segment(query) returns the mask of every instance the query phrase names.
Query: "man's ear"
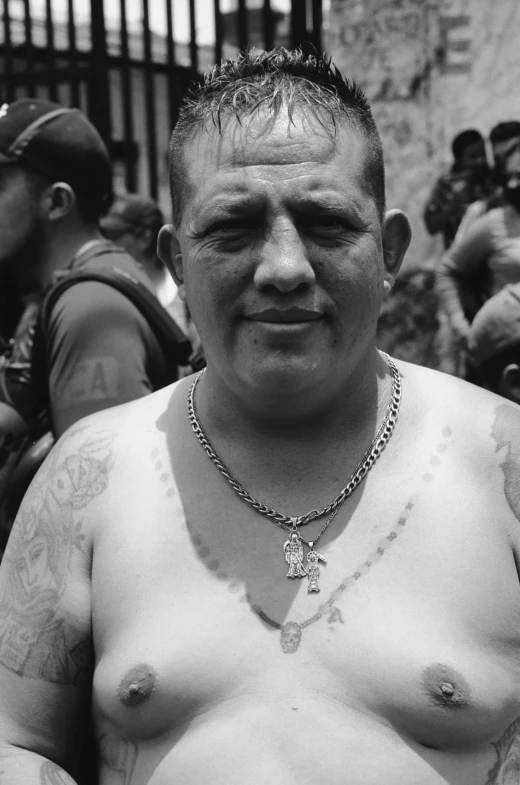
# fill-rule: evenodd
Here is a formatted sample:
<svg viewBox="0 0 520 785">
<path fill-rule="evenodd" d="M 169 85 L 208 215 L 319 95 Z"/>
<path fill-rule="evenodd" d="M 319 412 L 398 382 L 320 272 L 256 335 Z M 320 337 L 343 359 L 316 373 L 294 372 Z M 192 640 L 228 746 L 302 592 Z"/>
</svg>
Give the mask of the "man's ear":
<svg viewBox="0 0 520 785">
<path fill-rule="evenodd" d="M 68 183 L 62 182 L 56 182 L 46 188 L 42 194 L 40 201 L 40 206 L 41 216 L 46 222 L 53 223 L 60 220 L 65 217 L 73 210 L 76 205 L 76 196 L 74 191 Z"/>
<path fill-rule="evenodd" d="M 157 250 L 157 254 L 169 271 L 178 287 L 180 297 L 183 301 L 185 297 L 184 276 L 182 256 L 179 242 L 173 225 L 169 224 L 162 227 L 158 235 Z"/>
<path fill-rule="evenodd" d="M 498 393 L 508 399 L 517 403 L 520 403 L 520 367 L 517 363 L 512 363 L 503 368 L 500 378 L 498 388 Z"/>
<path fill-rule="evenodd" d="M 393 209 L 386 212 L 382 226 L 382 240 L 384 264 L 385 268 L 384 283 L 385 296 L 389 293 L 395 282 L 405 254 L 409 246 L 411 238 L 411 228 L 407 217 L 401 210 Z"/>
</svg>

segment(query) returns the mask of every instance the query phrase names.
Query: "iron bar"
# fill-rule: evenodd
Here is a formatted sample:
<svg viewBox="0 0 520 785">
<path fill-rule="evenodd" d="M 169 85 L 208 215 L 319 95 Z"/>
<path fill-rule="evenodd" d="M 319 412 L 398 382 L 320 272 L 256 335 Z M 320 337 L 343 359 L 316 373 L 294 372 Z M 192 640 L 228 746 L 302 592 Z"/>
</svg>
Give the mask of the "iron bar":
<svg viewBox="0 0 520 785">
<path fill-rule="evenodd" d="M 274 46 L 274 32 L 273 15 L 270 0 L 264 0 L 263 9 L 263 22 L 264 44 L 265 50 L 270 51 Z"/>
<path fill-rule="evenodd" d="M 145 100 L 146 108 L 146 122 L 149 186 L 149 191 L 152 198 L 157 199 L 158 190 L 157 151 L 156 128 L 156 113 L 154 87 L 154 79 L 151 44 L 151 34 L 149 26 L 149 9 L 148 0 L 142 0 L 143 16 L 144 69 Z"/>
<path fill-rule="evenodd" d="M 78 55 L 76 43 L 76 30 L 75 21 L 74 0 L 68 0 L 68 33 L 69 55 L 70 77 L 70 101 L 72 106 L 79 107 L 80 103 L 79 81 L 78 74 Z"/>
<path fill-rule="evenodd" d="M 57 101 L 58 96 L 55 75 L 56 66 L 55 63 L 54 36 L 54 28 L 52 12 L 52 0 L 46 0 L 46 45 L 47 49 L 48 89 L 48 95 L 50 100 Z"/>
<path fill-rule="evenodd" d="M 3 13 L 4 35 L 4 69 L 5 94 L 2 89 L 2 101 L 11 102 L 14 98 L 14 88 L 12 82 L 12 75 L 13 71 L 11 31 L 9 9 L 9 0 L 4 0 Z"/>
<path fill-rule="evenodd" d="M 197 32 L 196 27 L 196 15 L 195 0 L 189 0 L 190 33 L 190 55 L 192 72 L 194 77 L 198 74 L 199 67 L 198 60 Z"/>
<path fill-rule="evenodd" d="M 248 45 L 248 16 L 246 0 L 238 0 L 238 12 L 237 16 L 238 28 L 238 42 L 240 51 L 246 50 Z"/>
<path fill-rule="evenodd" d="M 168 73 L 167 85 L 169 128 L 172 130 L 177 120 L 178 112 L 178 101 L 180 96 L 178 86 L 177 71 L 175 63 L 175 46 L 173 24 L 172 4 L 173 0 L 165 0 L 166 4 L 167 38 L 167 75 Z"/>
<path fill-rule="evenodd" d="M 92 42 L 91 57 L 91 77 L 89 81 L 88 92 L 89 115 L 92 122 L 97 128 L 105 142 L 109 144 L 111 133 L 109 72 L 106 44 L 106 38 L 104 0 L 91 0 L 90 6 L 91 10 L 91 38 Z"/>
<path fill-rule="evenodd" d="M 291 33 L 291 48 L 299 47 L 307 40 L 306 10 L 306 0 L 291 0 L 291 23 L 290 27 Z"/>
<path fill-rule="evenodd" d="M 215 62 L 220 63 L 222 59 L 223 36 L 222 17 L 222 13 L 220 7 L 220 0 L 214 0 L 214 14 L 215 36 Z"/>
<path fill-rule="evenodd" d="M 24 23 L 25 45 L 25 69 L 26 83 L 28 91 L 31 95 L 34 93 L 35 87 L 33 75 L 34 59 L 34 50 L 32 36 L 32 20 L 30 4 L 30 0 L 24 0 Z"/>
<path fill-rule="evenodd" d="M 323 21 L 322 16 L 322 0 L 312 0 L 312 42 L 317 52 L 321 53 L 322 47 L 322 25 Z"/>
<path fill-rule="evenodd" d="M 126 0 L 120 0 L 120 36 L 121 54 L 120 63 L 121 73 L 122 95 L 123 134 L 125 142 L 126 157 L 125 164 L 125 183 L 126 189 L 130 192 L 135 192 L 137 183 L 136 178 L 136 169 L 135 160 L 131 153 L 130 147 L 133 143 L 134 130 L 132 106 L 132 78 L 128 40 L 127 18 L 126 11 Z"/>
</svg>

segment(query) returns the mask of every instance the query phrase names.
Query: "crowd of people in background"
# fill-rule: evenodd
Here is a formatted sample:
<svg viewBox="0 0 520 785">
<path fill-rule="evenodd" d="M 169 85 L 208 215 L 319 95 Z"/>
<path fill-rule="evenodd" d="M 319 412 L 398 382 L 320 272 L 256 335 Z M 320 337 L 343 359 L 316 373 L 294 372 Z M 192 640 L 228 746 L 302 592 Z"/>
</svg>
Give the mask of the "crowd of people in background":
<svg viewBox="0 0 520 785">
<path fill-rule="evenodd" d="M 112 167 L 107 148 L 97 131 L 82 112 L 40 99 L 22 99 L 0 109 L 0 338 L 4 347 L 0 354 L 0 547 L 6 539 L 23 492 L 52 445 L 73 423 L 94 412 L 140 398 L 173 382 L 191 369 L 190 356 L 202 359 L 202 350 L 186 305 L 179 298 L 176 285 L 156 253 L 158 234 L 165 220 L 156 202 L 135 195 L 113 194 Z"/>
<path fill-rule="evenodd" d="M 520 359 L 520 345 L 518 329 L 518 308 L 520 293 L 520 121 L 499 122 L 491 131 L 489 138 L 492 155 L 492 166 L 487 161 L 485 140 L 477 130 L 471 129 L 459 133 L 452 142 L 453 162 L 449 172 L 439 178 L 425 207 L 424 220 L 430 234 L 442 233 L 444 252 L 437 269 L 437 288 L 439 300 L 439 349 L 441 370 L 489 388 L 515 401 L 520 401 L 517 375 Z"/>
</svg>

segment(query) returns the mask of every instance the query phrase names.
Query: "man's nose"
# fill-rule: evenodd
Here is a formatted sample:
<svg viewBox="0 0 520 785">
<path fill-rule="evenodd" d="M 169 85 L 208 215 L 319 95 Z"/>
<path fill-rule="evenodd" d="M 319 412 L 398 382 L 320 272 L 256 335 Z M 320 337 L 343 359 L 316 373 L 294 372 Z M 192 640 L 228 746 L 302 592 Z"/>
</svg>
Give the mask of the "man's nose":
<svg viewBox="0 0 520 785">
<path fill-rule="evenodd" d="M 308 252 L 296 227 L 288 221 L 284 226 L 277 226 L 267 235 L 261 248 L 259 262 L 256 269 L 254 279 L 255 285 L 260 291 L 272 287 L 283 293 L 288 293 L 299 288 L 307 288 L 315 282 L 315 274 L 314 269 L 308 258 Z"/>
</svg>

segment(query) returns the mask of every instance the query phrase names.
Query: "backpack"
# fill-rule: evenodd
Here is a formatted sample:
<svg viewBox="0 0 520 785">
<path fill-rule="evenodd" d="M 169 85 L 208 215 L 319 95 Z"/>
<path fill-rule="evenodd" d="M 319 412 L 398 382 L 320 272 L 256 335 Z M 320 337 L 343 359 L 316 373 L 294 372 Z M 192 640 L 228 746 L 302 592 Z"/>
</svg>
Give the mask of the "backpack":
<svg viewBox="0 0 520 785">
<path fill-rule="evenodd" d="M 193 371 L 200 370 L 205 364 L 202 356 L 193 354 L 191 345 L 187 337 L 151 291 L 137 277 L 119 268 L 115 267 L 107 270 L 84 268 L 61 273 L 59 279 L 47 289 L 40 304 L 35 325 L 31 328 L 32 348 L 30 360 L 31 387 L 41 404 L 41 409 L 31 423 L 28 432 L 21 437 L 13 438 L 0 452 L 0 556 L 5 546 L 15 517 L 24 495 L 36 473 L 55 443 L 51 422 L 47 383 L 47 337 L 52 311 L 61 296 L 71 287 L 82 281 L 98 281 L 111 286 L 126 296 L 136 307 L 149 324 L 172 368 L 170 383 L 178 379 L 178 366 L 189 366 Z M 101 241 L 79 257 L 83 263 L 116 248 L 112 243 Z M 5 386 L 4 376 L 9 367 L 11 345 L 0 359 L 0 387 Z"/>
</svg>

